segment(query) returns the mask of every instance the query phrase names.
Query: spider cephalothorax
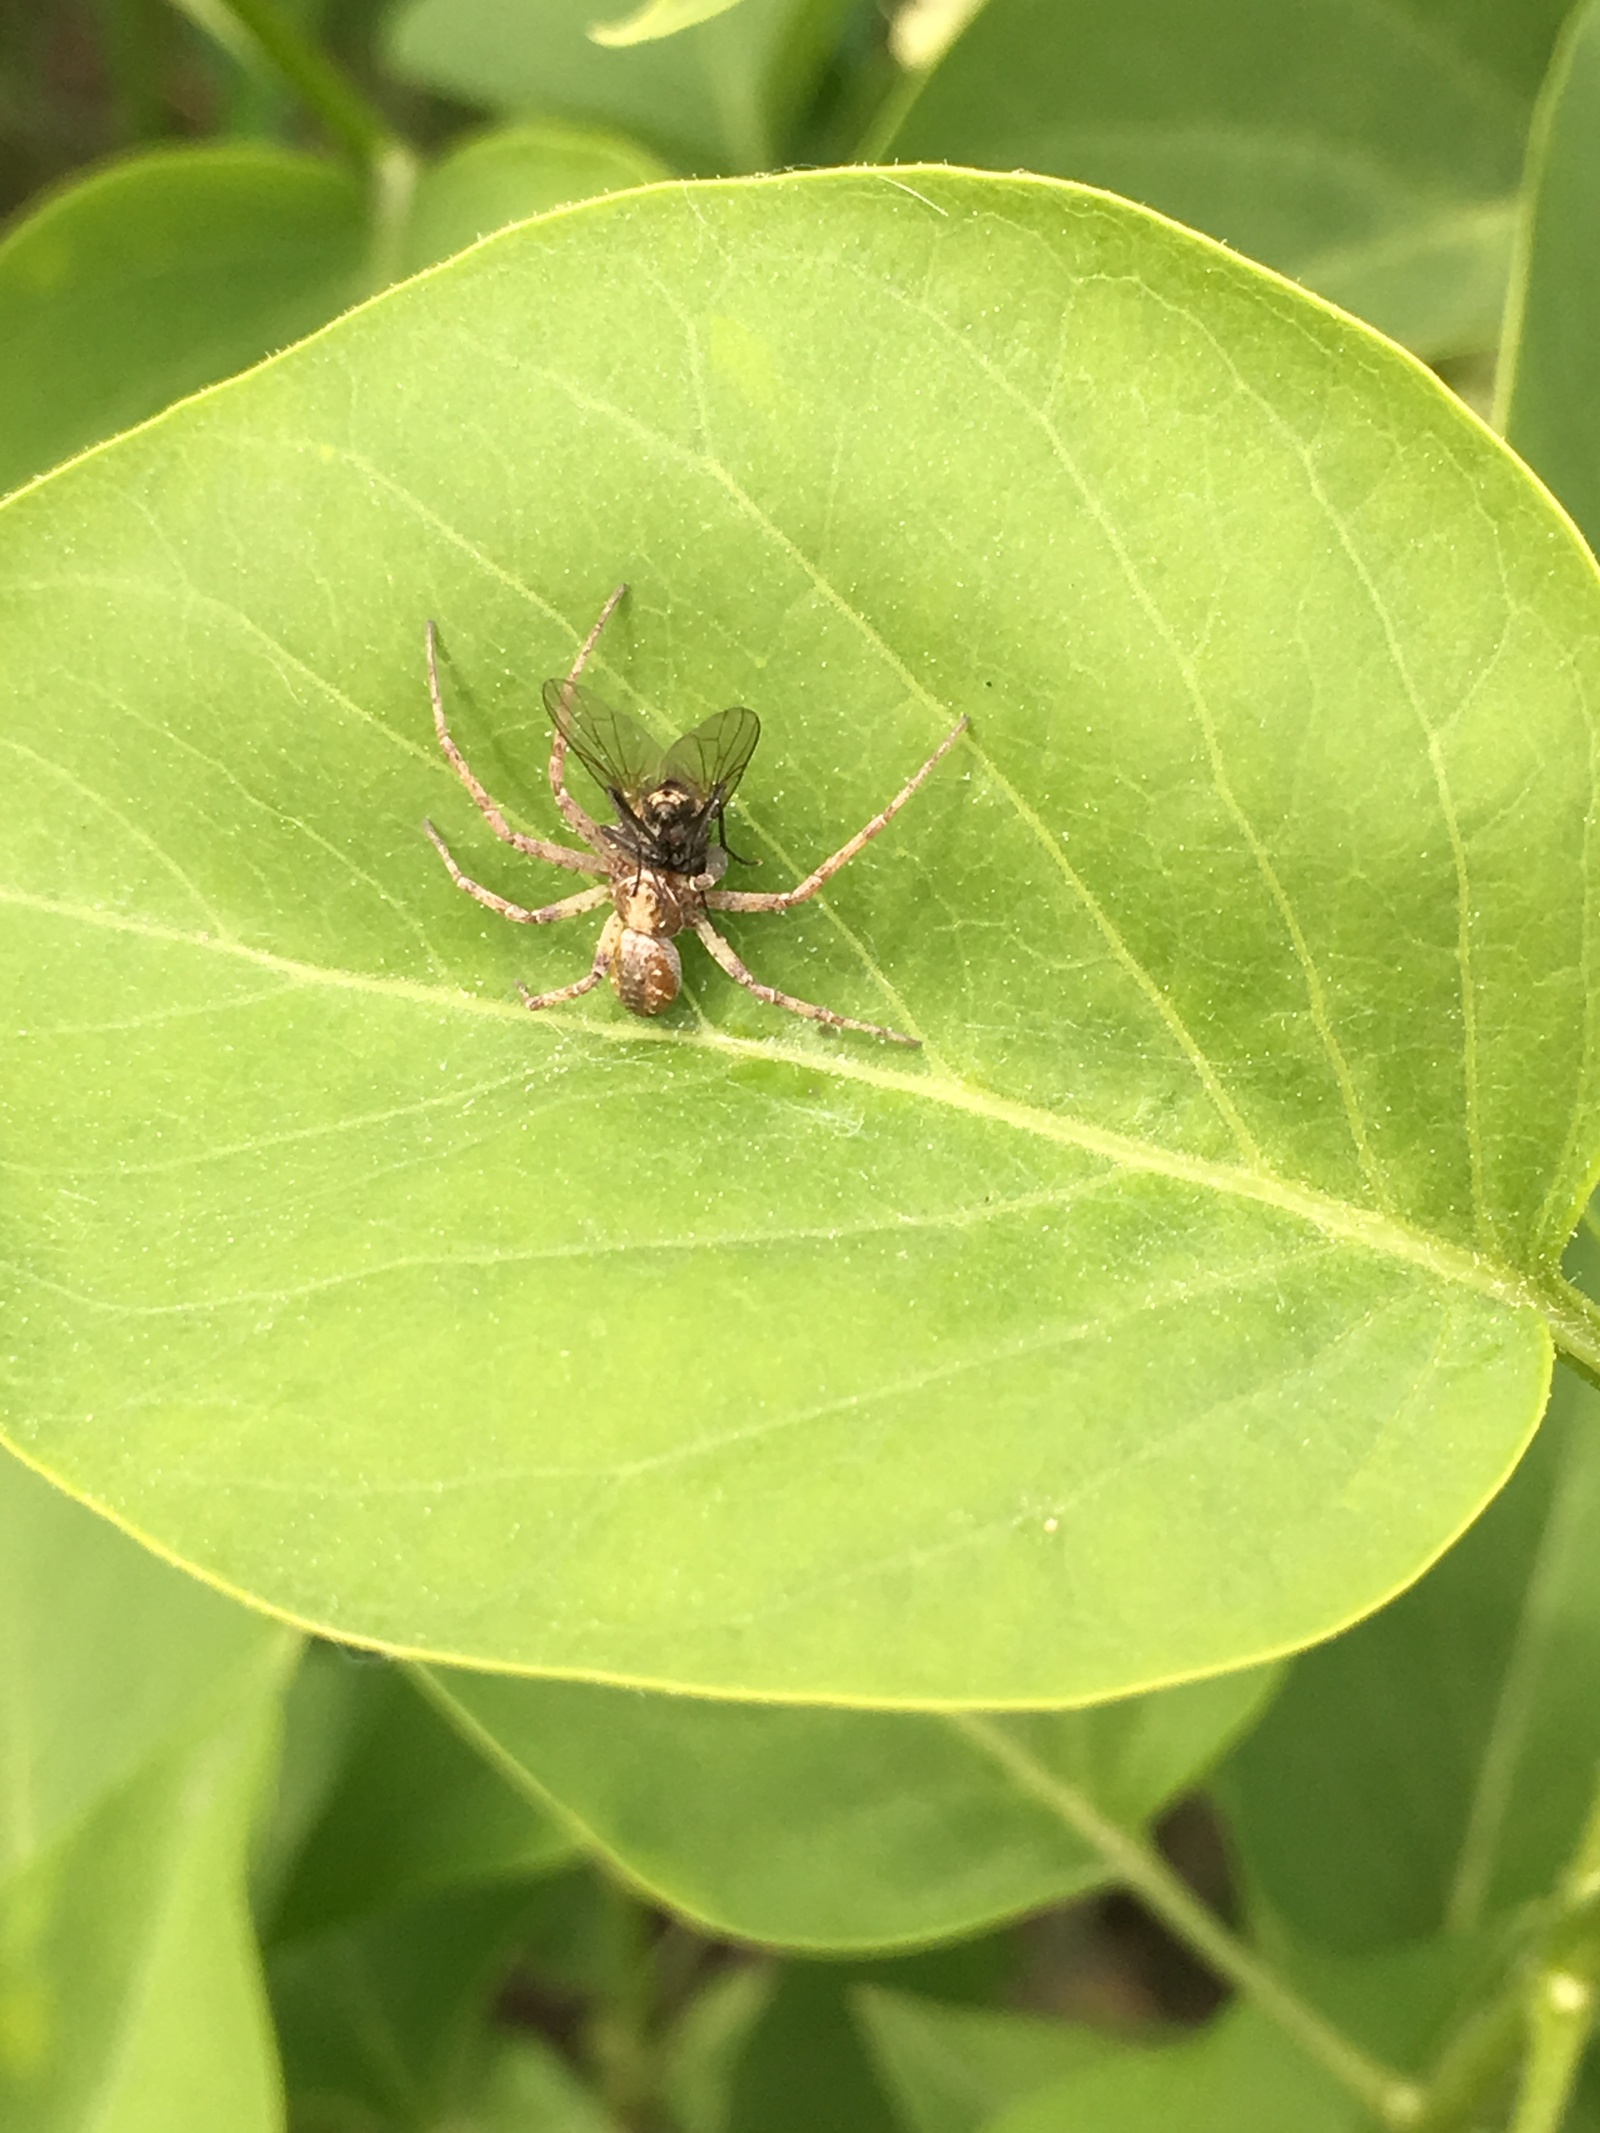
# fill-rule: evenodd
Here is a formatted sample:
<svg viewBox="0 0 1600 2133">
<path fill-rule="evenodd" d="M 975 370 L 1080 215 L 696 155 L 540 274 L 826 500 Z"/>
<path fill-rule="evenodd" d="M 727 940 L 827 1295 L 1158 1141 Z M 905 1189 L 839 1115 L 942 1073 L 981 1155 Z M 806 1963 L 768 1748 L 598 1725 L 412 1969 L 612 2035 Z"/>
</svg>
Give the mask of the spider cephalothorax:
<svg viewBox="0 0 1600 2133">
<path fill-rule="evenodd" d="M 758 982 L 711 923 L 708 911 L 776 912 L 806 901 L 898 812 L 967 725 L 963 717 L 891 802 L 848 843 L 791 890 L 767 894 L 721 890 L 729 859 L 722 817 L 749 763 L 761 729 L 755 713 L 741 706 L 718 712 L 663 750 L 640 722 L 580 686 L 579 678 L 610 613 L 627 588 L 618 586 L 586 639 L 566 680 L 546 683 L 543 696 L 555 728 L 548 774 L 557 806 L 594 856 L 515 832 L 465 762 L 449 733 L 438 682 L 433 625 L 427 627 L 428 666 L 436 731 L 443 751 L 497 836 L 526 854 L 575 871 L 607 875 L 606 883 L 539 909 L 518 906 L 465 876 L 431 824 L 424 825 L 456 884 L 488 907 L 517 922 L 539 924 L 612 904 L 589 974 L 568 986 L 537 995 L 519 987 L 526 1005 L 535 1010 L 579 996 L 610 976 L 623 1004 L 642 1016 L 660 1013 L 680 991 L 681 964 L 674 936 L 692 929 L 724 971 L 760 998 L 814 1020 L 911 1045 L 918 1039 L 798 999 Z M 597 824 L 565 788 L 565 756 L 569 745 L 606 793 L 619 817 L 615 823 Z"/>
</svg>

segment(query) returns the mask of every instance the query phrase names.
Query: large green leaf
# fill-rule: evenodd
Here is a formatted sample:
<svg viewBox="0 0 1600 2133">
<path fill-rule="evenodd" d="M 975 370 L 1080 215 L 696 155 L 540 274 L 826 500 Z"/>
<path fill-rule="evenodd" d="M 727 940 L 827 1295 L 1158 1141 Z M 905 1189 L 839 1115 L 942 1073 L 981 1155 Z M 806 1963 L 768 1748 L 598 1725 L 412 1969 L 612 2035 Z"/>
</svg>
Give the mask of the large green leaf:
<svg viewBox="0 0 1600 2133">
<path fill-rule="evenodd" d="M 1568 1379 L 1527 1463 L 1491 1511 L 1419 1585 L 1369 1622 L 1297 1661 L 1281 1699 L 1235 1753 L 1222 1779 L 1244 1860 L 1268 1904 L 1304 1939 L 1353 1952 L 1470 1927 L 1538 1897 L 1554 1885 L 1580 1836 L 1600 1747 L 1600 1395 Z"/>
<path fill-rule="evenodd" d="M 362 188 L 351 174 L 315 158 L 254 145 L 145 152 L 70 187 L 15 227 L 0 246 L 0 489 L 6 489 L 323 324 L 360 293 L 367 241 Z"/>
<path fill-rule="evenodd" d="M 653 1696 L 596 1686 L 434 1670 L 425 1678 L 474 1737 L 660 1900 L 723 1934 L 797 1947 L 872 1947 L 949 1935 L 1092 1888 L 1109 1878 L 1105 1860 L 943 1716 L 777 1707 Z M 1083 1711 L 1008 1720 L 1009 1735 L 1053 1778 L 1123 1825 L 1139 1826 L 1198 1775 L 1259 1710 L 1273 1676 L 1249 1672 Z"/>
<path fill-rule="evenodd" d="M 1493 345 L 1499 325 L 1523 146 L 1535 86 L 1568 0 L 1522 0 L 1512 9 L 1487 9 L 1469 0 L 1295 0 L 1143 0 L 1112 10 L 1075 0 L 990 0 L 930 74 L 892 138 L 894 153 L 1005 168 L 1020 166 L 1102 184 L 1167 211 L 1286 271 L 1433 356 Z"/>
<path fill-rule="evenodd" d="M 650 142 L 687 168 L 755 170 L 778 161 L 817 86 L 841 0 L 750 0 L 661 42 L 607 50 L 591 40 L 590 29 L 618 12 L 611 0 L 408 0 L 396 10 L 388 30 L 389 62 L 399 74 L 501 111 L 555 112 L 611 123 Z"/>
<path fill-rule="evenodd" d="M 294 1640 L 159 1563 L 7 1458 L 0 1462 L 0 2123 L 14 2133 L 146 2133 L 156 2125 L 175 2133 L 270 2133 L 282 2117 L 245 1897 L 246 1852 L 277 1700 Z"/>
<path fill-rule="evenodd" d="M 1550 74 L 1531 145 L 1524 225 L 1507 335 L 1503 425 L 1518 450 L 1544 476 L 1593 541 L 1600 540 L 1600 399 L 1596 395 L 1594 353 L 1600 325 L 1600 297 L 1592 267 L 1600 229 L 1600 5 L 1591 0 L 1576 11 Z"/>
<path fill-rule="evenodd" d="M 1592 707 L 1600 680 L 1600 582 L 1569 526 L 1497 442 L 1410 360 L 1271 277 L 1129 205 L 1040 179 L 843 172 L 621 194 L 497 238 L 0 508 L 0 668 L 20 691 L 3 786 L 7 981 L 26 1011 L 6 1100 L 9 1434 L 46 1468 L 210 1576 L 339 1636 L 467 1663 L 829 1701 L 1050 1703 L 1121 1695 L 1321 1637 L 1415 1577 L 1497 1490 L 1535 1426 L 1549 1380 L 1550 1329 L 1594 1352 L 1554 1269 L 1596 1158 Z M 617 577 L 634 579 L 595 675 L 667 732 L 737 700 L 767 721 L 733 838 L 777 885 L 869 817 L 961 711 L 975 727 L 886 836 L 795 917 L 729 922 L 763 979 L 923 1036 L 915 1056 L 783 1018 L 689 956 L 687 999 L 660 1023 L 630 1020 L 608 994 L 529 1017 L 512 988 L 578 976 L 596 928 L 513 929 L 454 891 L 418 828 L 433 813 L 473 870 L 520 895 L 556 887 L 491 841 L 433 747 L 422 668 L 422 619 L 439 617 L 457 729 L 493 785 L 537 796 L 537 682 L 559 671 Z"/>
</svg>

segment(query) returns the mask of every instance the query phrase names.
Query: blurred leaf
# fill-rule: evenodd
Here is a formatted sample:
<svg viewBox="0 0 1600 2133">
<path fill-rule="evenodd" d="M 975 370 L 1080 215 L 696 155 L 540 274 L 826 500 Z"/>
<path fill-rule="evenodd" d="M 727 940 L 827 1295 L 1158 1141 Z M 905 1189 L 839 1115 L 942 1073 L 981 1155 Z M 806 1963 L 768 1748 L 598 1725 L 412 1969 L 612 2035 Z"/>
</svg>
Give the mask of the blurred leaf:
<svg viewBox="0 0 1600 2133">
<path fill-rule="evenodd" d="M 8 1459 L 0 1464 L 0 2116 L 7 2133 L 102 2133 L 270 2133 L 282 2120 L 245 1897 L 246 1850 L 293 1638 L 169 1568 Z"/>
<path fill-rule="evenodd" d="M 849 2012 L 849 1974 L 825 1965 L 793 1963 L 784 1966 L 764 2007 L 751 2026 L 734 2071 L 723 2133 L 818 2133 L 902 2133 Z"/>
<path fill-rule="evenodd" d="M 746 1962 L 712 1977 L 694 1995 L 676 2025 L 664 2053 L 662 2096 L 680 2133 L 725 2133 L 739 2062 L 750 2033 L 771 1998 L 777 1982 L 776 1966 Z"/>
<path fill-rule="evenodd" d="M 256 1833 L 251 1873 L 252 1906 L 258 1922 L 270 1919 L 306 1839 L 325 1812 L 358 1739 L 366 1712 L 360 1674 L 385 1665 L 366 1656 L 353 1664 L 345 1655 L 314 1643 L 307 1646 L 285 1694 L 277 1778 L 273 1797 Z"/>
<path fill-rule="evenodd" d="M 347 171 L 320 158 L 253 146 L 147 151 L 69 186 L 15 225 L 0 247 L 0 489 L 7 489 L 316 329 L 368 291 L 374 266 L 364 189 Z M 487 130 L 422 172 L 396 253 L 405 272 L 416 271 L 502 226 L 568 202 L 662 178 L 666 168 L 633 143 L 588 129 L 546 123 Z"/>
<path fill-rule="evenodd" d="M 1036 170 L 1092 182 L 1146 202 L 1297 278 L 1434 358 L 1495 344 L 1507 277 L 1513 207 L 1535 87 L 1568 0 L 1522 0 L 1511 9 L 1465 0 L 1296 0 L 1142 0 L 1113 11 L 1072 0 L 990 0 L 927 77 L 891 140 L 896 157 Z"/>
<path fill-rule="evenodd" d="M 744 0 L 676 36 L 623 50 L 602 50 L 589 35 L 607 0 L 403 0 L 387 30 L 390 65 L 403 77 L 497 111 L 561 113 L 621 127 L 690 170 L 763 169 L 779 161 L 818 84 L 843 0 Z"/>
<path fill-rule="evenodd" d="M 1291 2044 L 1251 2010 L 1236 2007 L 1199 2034 L 1130 2040 L 1075 2022 L 948 2006 L 929 1999 L 868 1988 L 856 1996 L 864 2031 L 911 2133 L 1046 2133 L 1140 2133 L 1170 2125 L 1189 2133 L 1256 2133 L 1286 2128 L 1363 2127 L 1370 2123 Z M 1294 1950 L 1287 1967 L 1295 1985 L 1349 2037 L 1385 2062 L 1411 2070 L 1426 2062 L 1485 1976 L 1485 1942 L 1464 1939 L 1408 1948 L 1359 1964 Z"/>
<path fill-rule="evenodd" d="M 434 1689 L 629 1877 L 664 1902 L 716 1931 L 777 1945 L 836 1949 L 890 1945 L 952 1935 L 1104 1883 L 1105 1863 L 940 1716 L 719 1703 L 574 1684 L 432 1670 Z M 1272 1686 L 1271 1674 L 1238 1674 L 1088 1711 L 1014 1718 L 1006 1722 L 1053 1773 L 1087 1793 L 1102 1811 L 1136 1827 L 1194 1779 L 1256 1714 Z"/>
<path fill-rule="evenodd" d="M 1193 2133 L 1365 2133 L 1376 2121 L 1280 2030 L 1248 2004 L 1236 2003 L 1198 2034 L 1178 2041 L 1119 2042 L 1100 2035 L 1093 2061 L 983 2120 L 984 2133 L 1147 2133 L 1169 2125 Z M 1387 2064 L 1411 2072 L 1429 2061 L 1483 1976 L 1485 1944 L 1465 1937 L 1408 1947 L 1362 1963 L 1322 1958 L 1289 1969 L 1294 1980 L 1347 2037 Z"/>
<path fill-rule="evenodd" d="M 1354 2133 L 1365 2133 L 1372 2123 L 1369 2114 L 1265 2019 L 1248 2006 L 1229 2011 L 1195 2038 L 1152 2045 L 1126 2045 L 983 2120 L 984 2133 L 1152 2133 L 1155 2128 L 1182 2127 L 1182 2133 Z"/>
<path fill-rule="evenodd" d="M 601 46 L 616 49 L 669 37 L 724 13 L 739 4 L 741 0 L 645 0 L 645 4 L 617 20 L 593 25 L 589 32 L 592 41 Z"/>
<path fill-rule="evenodd" d="M 1273 1911 L 1303 1940 L 1352 1953 L 1449 1931 L 1459 1934 L 1548 1890 L 1578 1840 L 1600 1750 L 1600 1395 L 1563 1373 L 1551 1416 L 1510 1487 L 1421 1584 L 1356 1629 L 1297 1660 L 1282 1695 L 1218 1776 L 1248 1874 Z"/>
<path fill-rule="evenodd" d="M 1600 295 L 1593 267 L 1600 238 L 1600 0 L 1589 0 L 1576 10 L 1551 71 L 1530 147 L 1524 221 L 1503 359 L 1504 428 L 1511 443 L 1552 487 L 1593 543 L 1600 541 L 1600 399 L 1595 388 L 1595 348 L 1600 329 Z"/>
<path fill-rule="evenodd" d="M 0 507 L 0 668 L 25 695 L 2 784 L 6 984 L 23 1009 L 7 1086 L 11 1439 L 185 1560 L 329 1634 L 452 1662 L 822 1703 L 1082 1704 L 1238 1665 L 1330 1633 L 1413 1579 L 1497 1491 L 1536 1426 L 1550 1376 L 1550 1320 L 1588 1339 L 1553 1271 L 1597 1151 L 1592 710 L 1600 689 L 1600 580 L 1570 528 L 1499 444 L 1412 362 L 1242 261 L 1122 203 L 1047 181 L 933 172 L 834 173 L 626 193 L 509 232 Z M 455 892 L 419 834 L 432 812 L 473 871 L 522 894 L 555 886 L 492 842 L 434 747 L 421 664 L 422 619 L 441 619 L 457 731 L 493 786 L 541 755 L 537 701 L 619 576 L 637 580 L 595 667 L 599 684 L 670 732 L 731 701 L 757 704 L 768 729 L 737 818 L 773 884 L 868 819 L 961 711 L 975 728 L 883 839 L 791 919 L 729 922 L 764 980 L 922 1034 L 914 1056 L 786 1019 L 688 958 L 687 999 L 651 1025 L 605 995 L 529 1017 L 512 988 L 577 975 L 599 929 L 514 929 Z"/>
<path fill-rule="evenodd" d="M 452 1892 L 343 1928 L 280 1944 L 268 1954 L 268 1975 L 294 2126 L 373 2126 L 391 2133 L 432 2133 L 442 2118 L 470 2108 L 493 2073 L 489 2021 L 494 1996 L 518 1943 L 531 1900 L 528 1889 L 509 1886 Z"/>
<path fill-rule="evenodd" d="M 616 2123 L 552 2047 L 529 2035 L 506 2039 L 497 2046 L 481 2091 L 473 2097 L 470 2111 L 451 2121 L 463 2133 L 616 2133 Z"/>
<path fill-rule="evenodd" d="M 596 1866 L 584 1861 L 543 1877 L 530 1887 L 519 1941 L 528 1967 L 543 1984 L 570 1995 L 608 2000 L 617 1999 L 637 1985 L 641 1907 Z"/>
<path fill-rule="evenodd" d="M 1118 2052 L 1117 2041 L 1082 2024 L 985 2008 L 962 2008 L 879 1987 L 862 1987 L 854 1997 L 858 2021 L 878 2067 L 880 2078 L 904 2117 L 907 2133 L 972 2133 L 1009 2104 Z"/>
<path fill-rule="evenodd" d="M 1460 1931 L 1356 1959 L 1295 1943 L 1275 1929 L 1274 1960 L 1289 1982 L 1341 2032 L 1383 2063 L 1415 2074 L 1426 2071 L 1465 2018 L 1506 1975 L 1509 1944 L 1503 1931 Z"/>
<path fill-rule="evenodd" d="M 0 1701 L 0 1761 L 7 1775 L 0 1795 L 0 1876 L 11 1876 L 48 1851 L 195 1721 L 195 1714 L 256 1662 L 264 1644 L 277 1648 L 271 1626 L 207 1588 L 177 1573 L 8 1457 L 0 1457 L 0 1619 L 5 1623 Z"/>
<path fill-rule="evenodd" d="M 0 246 L 0 489 L 7 489 L 309 332 L 361 294 L 367 237 L 363 192 L 354 176 L 317 158 L 252 145 L 148 151 L 71 185 L 14 226 Z"/>
<path fill-rule="evenodd" d="M 514 222 L 565 204 L 668 177 L 667 168 L 634 143 L 620 137 L 553 121 L 488 129 L 454 148 L 422 173 L 414 199 L 405 248 L 406 272 L 417 271 Z"/>
<path fill-rule="evenodd" d="M 388 1667 L 354 1667 L 337 1652 L 308 1653 L 307 1668 L 341 1674 L 355 1706 L 353 1738 L 336 1786 L 305 1839 L 271 1921 L 272 1937 L 288 1937 L 355 1919 L 368 1912 L 466 1884 L 526 1877 L 565 1861 L 576 1849 L 569 1833 L 513 1788 L 421 1698 L 402 1672 Z"/>
</svg>

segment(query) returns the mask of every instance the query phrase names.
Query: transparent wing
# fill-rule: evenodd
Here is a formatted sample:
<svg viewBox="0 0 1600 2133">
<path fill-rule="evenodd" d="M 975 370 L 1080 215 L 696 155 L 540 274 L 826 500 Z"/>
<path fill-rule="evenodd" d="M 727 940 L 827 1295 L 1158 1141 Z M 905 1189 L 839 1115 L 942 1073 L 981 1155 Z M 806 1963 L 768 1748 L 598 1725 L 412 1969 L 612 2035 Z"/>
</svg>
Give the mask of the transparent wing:
<svg viewBox="0 0 1600 2133">
<path fill-rule="evenodd" d="M 658 785 L 663 773 L 662 748 L 637 719 L 608 705 L 592 691 L 567 681 L 550 680 L 544 685 L 543 698 L 548 713 L 574 753 L 605 791 L 619 790 L 629 799 Z"/>
<path fill-rule="evenodd" d="M 732 707 L 716 713 L 674 742 L 661 766 L 662 777 L 678 779 L 696 791 L 702 801 L 709 800 L 720 785 L 723 803 L 730 797 L 743 776 L 760 735 L 760 723 L 755 713 L 746 707 Z"/>
</svg>

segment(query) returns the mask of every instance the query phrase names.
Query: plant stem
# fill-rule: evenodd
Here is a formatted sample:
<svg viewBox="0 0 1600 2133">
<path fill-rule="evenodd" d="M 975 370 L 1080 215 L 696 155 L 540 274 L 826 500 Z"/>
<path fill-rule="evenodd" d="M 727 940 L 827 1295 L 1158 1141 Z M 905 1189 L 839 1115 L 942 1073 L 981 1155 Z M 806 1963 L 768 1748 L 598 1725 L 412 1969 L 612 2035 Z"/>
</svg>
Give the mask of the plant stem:
<svg viewBox="0 0 1600 2133">
<path fill-rule="evenodd" d="M 1529 2012 L 1529 2049 L 1510 2133 L 1558 2133 L 1595 2014 L 1595 1981 L 1568 1968 L 1540 1972 Z"/>
<path fill-rule="evenodd" d="M 1600 1779 L 1598 1775 L 1585 1825 L 1571 1861 L 1552 1899 L 1538 1909 L 1524 1948 L 1495 1997 L 1450 2044 L 1425 2085 L 1425 2106 L 1416 2122 L 1416 2133 L 1452 2133 L 1475 2122 L 1496 2090 L 1506 2085 L 1520 2051 L 1525 2054 L 1512 2133 L 1551 2133 L 1560 2123 L 1595 2016 L 1600 1976 Z"/>
<path fill-rule="evenodd" d="M 320 118 L 330 134 L 361 164 L 376 171 L 399 149 L 409 154 L 381 113 L 312 37 L 281 10 L 276 0 L 222 0 L 229 14 L 241 24 L 259 50 Z"/>
<path fill-rule="evenodd" d="M 1555 2133 L 1562 2121 L 1595 2018 L 1597 1989 L 1600 1985 L 1600 1786 L 1597 1782 L 1583 1834 L 1561 1888 L 1562 1912 L 1546 1943 L 1545 1957 L 1535 1972 L 1527 1999 L 1528 2048 L 1511 2133 Z"/>
<path fill-rule="evenodd" d="M 1600 1386 L 1600 1307 L 1573 1284 L 1558 1276 L 1552 1278 L 1543 1291 L 1541 1301 L 1555 1342 L 1564 1359 L 1593 1384 Z"/>
<path fill-rule="evenodd" d="M 1000 1721 L 977 1713 L 951 1713 L 947 1722 L 1007 1771 L 1019 1787 L 1051 1811 L 1099 1854 L 1119 1882 L 1137 1894 L 1147 1907 L 1387 2127 L 1408 2130 L 1418 2121 L 1424 2093 L 1409 2080 L 1370 2057 L 1330 2024 L 1251 1951 L 1204 1905 L 1152 1848 L 1101 1814 L 1083 1793 L 1057 1777 L 1017 1742 Z"/>
</svg>

